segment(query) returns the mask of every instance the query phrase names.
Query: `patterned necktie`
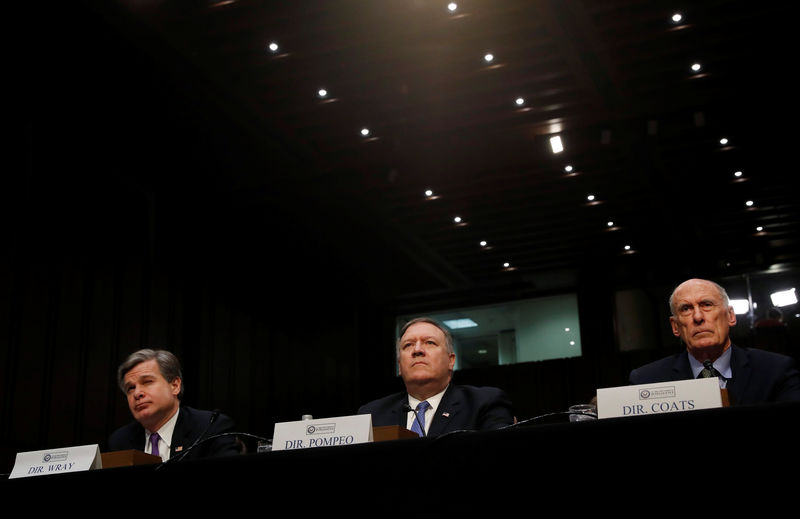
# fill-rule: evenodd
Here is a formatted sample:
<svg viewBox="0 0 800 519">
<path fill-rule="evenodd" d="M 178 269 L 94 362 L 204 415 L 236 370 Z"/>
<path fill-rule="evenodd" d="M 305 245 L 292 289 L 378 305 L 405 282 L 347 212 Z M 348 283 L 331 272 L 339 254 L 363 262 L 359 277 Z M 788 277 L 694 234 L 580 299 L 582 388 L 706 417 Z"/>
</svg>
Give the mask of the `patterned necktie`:
<svg viewBox="0 0 800 519">
<path fill-rule="evenodd" d="M 717 377 L 721 378 L 721 374 L 714 368 L 712 362 L 709 360 L 703 361 L 704 369 L 699 373 L 697 378 L 710 378 Z"/>
<path fill-rule="evenodd" d="M 416 416 L 413 421 L 411 431 L 415 432 L 421 437 L 426 435 L 423 432 L 425 425 L 425 412 L 429 405 L 428 401 L 423 401 L 418 404 L 416 410 Z"/>
<path fill-rule="evenodd" d="M 151 451 L 152 455 L 159 456 L 160 456 L 159 451 L 158 445 L 160 437 L 159 437 L 158 433 L 152 433 L 150 436 Z"/>
</svg>

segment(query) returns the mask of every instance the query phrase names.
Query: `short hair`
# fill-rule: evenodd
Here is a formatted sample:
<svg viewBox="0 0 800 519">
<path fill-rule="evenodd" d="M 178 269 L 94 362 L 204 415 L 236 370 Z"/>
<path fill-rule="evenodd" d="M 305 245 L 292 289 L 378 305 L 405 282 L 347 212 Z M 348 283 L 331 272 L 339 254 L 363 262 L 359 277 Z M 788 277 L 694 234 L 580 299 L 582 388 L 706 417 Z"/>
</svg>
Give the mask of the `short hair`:
<svg viewBox="0 0 800 519">
<path fill-rule="evenodd" d="M 415 318 L 407 322 L 401 329 L 398 335 L 396 343 L 397 356 L 399 360 L 401 345 L 401 340 L 408 328 L 417 323 L 428 323 L 438 328 L 443 333 L 445 340 L 445 344 L 448 354 L 454 354 L 454 341 L 452 335 L 447 327 L 432 318 L 423 316 Z"/>
<path fill-rule="evenodd" d="M 730 307 L 730 302 L 729 297 L 726 291 L 722 286 L 715 282 L 709 280 L 701 279 L 693 279 L 696 281 L 702 281 L 710 284 L 716 288 L 723 300 L 726 308 Z M 686 280 L 675 287 L 669 299 L 669 305 L 671 313 L 674 317 L 676 315 L 675 306 L 674 307 L 675 301 L 675 295 L 679 288 L 681 288 L 686 282 L 692 280 Z"/>
<path fill-rule="evenodd" d="M 182 398 L 184 390 L 183 378 L 180 363 L 176 356 L 172 353 L 165 350 L 141 349 L 129 355 L 123 363 L 118 368 L 117 376 L 119 386 L 123 393 L 126 393 L 125 383 L 124 379 L 126 374 L 136 366 L 143 362 L 151 360 L 156 360 L 160 373 L 168 382 L 172 382 L 177 378 L 181 378 L 181 385 L 178 398 Z"/>
</svg>

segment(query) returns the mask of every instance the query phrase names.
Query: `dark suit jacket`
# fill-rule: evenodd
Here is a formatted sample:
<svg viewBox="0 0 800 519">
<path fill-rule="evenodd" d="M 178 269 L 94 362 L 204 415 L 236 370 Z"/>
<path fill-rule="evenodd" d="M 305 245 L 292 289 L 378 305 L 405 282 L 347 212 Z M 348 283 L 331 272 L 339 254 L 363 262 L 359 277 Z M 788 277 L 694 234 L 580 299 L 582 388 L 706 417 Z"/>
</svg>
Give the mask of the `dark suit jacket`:
<svg viewBox="0 0 800 519">
<path fill-rule="evenodd" d="M 800 401 L 800 376 L 793 360 L 786 356 L 757 349 L 742 348 L 732 344 L 731 363 L 732 377 L 727 383 L 728 394 L 732 405 L 744 405 L 771 402 Z M 629 379 L 630 384 L 644 384 L 677 380 L 693 379 L 693 375 L 689 363 L 687 350 L 678 354 L 656 361 L 631 371 Z"/>
<path fill-rule="evenodd" d="M 514 423 L 511 401 L 502 390 L 492 387 L 459 386 L 451 384 L 443 395 L 435 415 L 432 419 L 427 436 L 432 437 L 459 430 L 483 430 L 498 429 Z M 404 391 L 371 402 L 360 407 L 357 414 L 372 414 L 372 426 L 400 425 L 407 428 L 407 413 L 402 407 L 408 403 L 408 395 Z"/>
<path fill-rule="evenodd" d="M 190 448 L 205 430 L 209 424 L 213 413 L 209 411 L 194 409 L 190 407 L 180 407 L 172 438 L 170 453 L 170 459 Z M 142 425 L 135 421 L 114 431 L 109 440 L 109 450 L 113 451 L 134 449 L 143 451 L 146 439 L 145 431 Z M 226 436 L 200 444 L 183 458 L 186 459 L 240 454 L 233 436 Z M 233 431 L 233 421 L 225 415 L 220 414 L 202 438 L 208 438 L 216 434 Z"/>
</svg>

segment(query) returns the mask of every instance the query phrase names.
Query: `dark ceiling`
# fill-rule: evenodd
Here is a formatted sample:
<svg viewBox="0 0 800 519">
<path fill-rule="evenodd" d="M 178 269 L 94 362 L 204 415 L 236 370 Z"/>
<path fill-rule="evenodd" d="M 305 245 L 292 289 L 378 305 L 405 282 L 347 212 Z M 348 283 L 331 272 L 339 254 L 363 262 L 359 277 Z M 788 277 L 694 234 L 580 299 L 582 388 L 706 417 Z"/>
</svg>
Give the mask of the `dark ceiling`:
<svg viewBox="0 0 800 519">
<path fill-rule="evenodd" d="M 793 116 L 795 95 L 786 71 L 793 59 L 790 2 L 675 2 L 644 0 L 534 0 L 460 1 L 452 13 L 441 0 L 360 0 L 206 1 L 119 0 L 89 3 L 95 15 L 80 30 L 100 25 L 83 43 L 87 49 L 100 31 L 135 48 L 137 58 L 107 66 L 138 78 L 144 69 L 153 75 L 136 87 L 152 93 L 143 101 L 129 85 L 123 96 L 128 105 L 115 124 L 145 109 L 154 138 L 143 146 L 170 147 L 169 131 L 191 133 L 169 166 L 155 167 L 129 147 L 116 161 L 136 164 L 116 168 L 134 184 L 145 185 L 172 174 L 172 196 L 192 190 L 187 184 L 202 181 L 227 198 L 230 209 L 249 222 L 247 230 L 219 232 L 230 244 L 241 239 L 259 242 L 262 255 L 296 257 L 300 249 L 317 256 L 328 247 L 378 291 L 391 295 L 531 283 L 544 285 L 564 272 L 605 272 L 621 279 L 635 272 L 718 276 L 759 271 L 798 261 L 798 198 L 793 186 L 793 133 L 785 130 Z M 107 81 L 95 91 L 81 87 L 83 103 L 114 98 Z M 554 155 L 548 140 L 559 134 L 566 150 Z M 296 239 L 298 228 L 307 231 L 313 246 Z M 292 221 L 282 236 L 274 219 Z M 105 111 L 102 103 L 74 110 Z M 205 115 L 211 106 L 226 119 Z M 161 97 L 154 109 L 151 95 L 156 89 Z M 180 118 L 168 106 L 181 104 Z M 209 198 L 197 196 L 197 211 Z"/>
</svg>

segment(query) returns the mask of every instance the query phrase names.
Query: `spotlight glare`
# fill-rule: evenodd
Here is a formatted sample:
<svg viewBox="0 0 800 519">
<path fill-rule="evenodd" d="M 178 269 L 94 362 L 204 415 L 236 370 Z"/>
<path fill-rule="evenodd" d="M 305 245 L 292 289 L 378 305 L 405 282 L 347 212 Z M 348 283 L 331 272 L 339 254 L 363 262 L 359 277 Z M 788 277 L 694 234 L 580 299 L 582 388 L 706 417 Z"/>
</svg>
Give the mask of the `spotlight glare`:
<svg viewBox="0 0 800 519">
<path fill-rule="evenodd" d="M 488 53 L 484 56 L 484 60 L 487 62 L 492 62 L 494 58 L 493 54 L 489 53 Z"/>
<path fill-rule="evenodd" d="M 456 223 L 460 223 L 462 220 L 463 219 L 459 216 L 455 216 L 457 217 L 454 217 L 454 222 Z"/>
<path fill-rule="evenodd" d="M 362 136 L 367 136 L 370 134 L 370 130 L 367 128 L 362 128 L 360 132 Z"/>
<path fill-rule="evenodd" d="M 447 8 L 450 12 L 454 12 L 457 8 L 458 7 L 456 3 L 454 2 L 452 2 L 448 4 Z"/>
<path fill-rule="evenodd" d="M 268 48 L 270 51 L 274 53 L 278 51 L 279 47 L 276 42 L 271 42 L 268 46 Z"/>
<path fill-rule="evenodd" d="M 681 14 L 679 13 L 675 13 L 671 18 L 674 23 L 679 23 L 683 18 Z"/>
<path fill-rule="evenodd" d="M 695 63 L 691 65 L 691 69 L 695 72 L 699 72 L 701 70 L 702 66 L 698 63 Z"/>
<path fill-rule="evenodd" d="M 425 195 L 428 197 L 431 197 L 433 195 L 433 191 L 429 189 L 425 191 Z"/>
</svg>

